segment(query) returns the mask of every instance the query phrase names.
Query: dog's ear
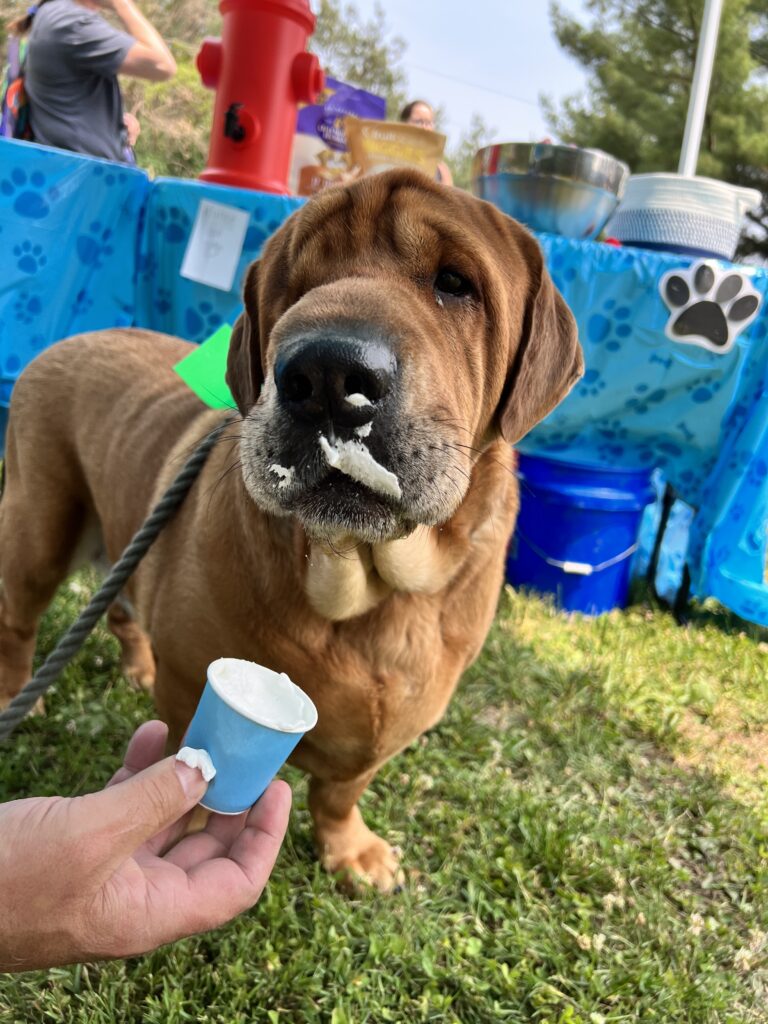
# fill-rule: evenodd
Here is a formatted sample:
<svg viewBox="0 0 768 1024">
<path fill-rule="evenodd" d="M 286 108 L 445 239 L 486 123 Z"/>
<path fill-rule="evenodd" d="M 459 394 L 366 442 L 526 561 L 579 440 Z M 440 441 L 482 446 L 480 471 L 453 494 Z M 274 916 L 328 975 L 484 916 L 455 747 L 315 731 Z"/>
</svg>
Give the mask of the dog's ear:
<svg viewBox="0 0 768 1024">
<path fill-rule="evenodd" d="M 500 423 L 502 436 L 510 443 L 517 442 L 561 401 L 584 372 L 583 357 L 575 321 L 568 307 L 553 283 L 544 263 L 540 247 L 534 238 L 526 232 L 524 238 L 519 238 L 531 275 L 531 283 L 524 313 L 521 337 L 510 366 L 505 389 L 505 400 L 502 405 Z"/>
<path fill-rule="evenodd" d="M 264 379 L 261 363 L 261 349 L 259 337 L 258 284 L 259 266 L 257 261 L 250 265 L 246 275 L 244 290 L 244 310 L 233 327 L 227 360 L 226 381 L 243 418 L 256 402 Z"/>
</svg>

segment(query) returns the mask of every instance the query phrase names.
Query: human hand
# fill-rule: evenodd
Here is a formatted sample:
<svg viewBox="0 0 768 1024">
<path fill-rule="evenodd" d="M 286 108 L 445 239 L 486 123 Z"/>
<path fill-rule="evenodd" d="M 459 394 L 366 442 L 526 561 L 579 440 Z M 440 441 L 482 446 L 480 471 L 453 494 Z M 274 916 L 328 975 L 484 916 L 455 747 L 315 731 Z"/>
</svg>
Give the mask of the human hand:
<svg viewBox="0 0 768 1024">
<path fill-rule="evenodd" d="M 129 744 L 123 766 L 103 791 L 71 799 L 56 797 L 23 799 L 0 806 L 0 971 L 28 970 L 79 961 L 134 955 L 197 932 L 215 928 L 255 904 L 272 869 L 287 826 L 292 793 L 284 782 L 273 782 L 254 808 L 235 817 L 212 814 L 204 831 L 184 836 L 189 816 L 207 788 L 200 772 L 170 757 L 161 760 L 168 729 L 157 720 L 140 726 Z"/>
<path fill-rule="evenodd" d="M 126 139 L 127 143 L 130 147 L 134 147 L 139 136 L 141 129 L 138 119 L 131 112 L 124 112 L 123 121 L 126 131 Z"/>
</svg>

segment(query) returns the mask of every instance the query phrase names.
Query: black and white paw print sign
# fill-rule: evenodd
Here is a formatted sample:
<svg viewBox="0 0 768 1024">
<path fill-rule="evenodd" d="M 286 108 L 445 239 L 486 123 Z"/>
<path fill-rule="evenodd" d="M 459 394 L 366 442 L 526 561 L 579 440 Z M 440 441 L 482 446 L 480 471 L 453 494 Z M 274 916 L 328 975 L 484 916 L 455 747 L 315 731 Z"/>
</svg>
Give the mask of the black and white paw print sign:
<svg viewBox="0 0 768 1024">
<path fill-rule="evenodd" d="M 669 271 L 664 274 L 659 283 L 660 295 L 671 312 L 664 331 L 667 337 L 674 341 L 697 345 L 717 353 L 725 353 L 732 348 L 738 335 L 755 319 L 763 298 L 753 287 L 748 276 L 742 272 L 705 261 L 698 261 L 688 268 Z"/>
</svg>

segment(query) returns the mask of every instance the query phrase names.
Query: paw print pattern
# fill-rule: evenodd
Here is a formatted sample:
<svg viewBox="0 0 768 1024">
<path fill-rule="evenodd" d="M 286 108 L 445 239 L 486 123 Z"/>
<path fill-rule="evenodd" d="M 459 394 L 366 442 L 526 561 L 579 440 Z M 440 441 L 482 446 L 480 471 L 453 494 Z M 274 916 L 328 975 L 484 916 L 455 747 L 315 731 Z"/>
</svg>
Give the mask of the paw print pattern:
<svg viewBox="0 0 768 1024">
<path fill-rule="evenodd" d="M 542 449 L 551 452 L 557 452 L 568 451 L 579 438 L 579 433 L 575 431 L 555 431 L 545 440 L 541 443 Z"/>
<path fill-rule="evenodd" d="M 190 220 L 186 213 L 178 207 L 172 206 L 167 208 L 162 207 L 158 210 L 155 223 L 158 230 L 167 243 L 177 244 L 183 241 L 187 236 L 190 225 Z"/>
<path fill-rule="evenodd" d="M 596 397 L 605 389 L 606 384 L 599 372 L 593 369 L 587 369 L 578 387 L 580 393 L 588 397 Z"/>
<path fill-rule="evenodd" d="M 564 296 L 567 294 L 568 288 L 577 277 L 578 271 L 573 261 L 573 256 L 570 252 L 557 249 L 549 254 L 548 267 L 558 290 L 562 292 Z"/>
<path fill-rule="evenodd" d="M 100 166 L 94 167 L 94 176 L 99 177 L 103 177 L 105 184 L 110 187 L 118 180 L 117 175 L 112 168 L 106 169 Z M 125 176 L 124 175 L 120 175 L 121 179 Z"/>
<path fill-rule="evenodd" d="M 629 307 L 616 304 L 616 299 L 609 299 L 604 303 L 602 312 L 592 314 L 587 323 L 587 339 L 594 344 L 604 344 L 606 350 L 612 352 L 619 351 L 622 347 L 621 340 L 628 338 L 632 329 L 629 320 L 631 311 Z"/>
<path fill-rule="evenodd" d="M 114 251 L 113 247 L 108 243 L 112 235 L 112 231 L 108 228 L 103 227 L 99 221 L 93 221 L 89 228 L 89 233 L 78 236 L 76 243 L 76 251 L 79 259 L 84 265 L 98 269 L 102 266 L 102 257 L 112 255 Z"/>
<path fill-rule="evenodd" d="M 639 415 L 645 415 L 652 411 L 654 406 L 657 406 L 665 400 L 667 393 L 665 389 L 658 388 L 651 391 L 647 385 L 636 385 L 635 390 L 639 397 L 633 397 L 626 400 L 625 407 L 632 412 Z"/>
<path fill-rule="evenodd" d="M 663 275 L 659 284 L 660 294 L 671 313 L 664 332 L 671 340 L 694 344 L 719 354 L 731 350 L 737 337 L 754 319 L 760 307 L 762 297 L 753 287 L 747 275 L 741 272 L 721 269 L 715 264 L 700 260 L 686 270 L 670 271 Z"/>
<path fill-rule="evenodd" d="M 19 216 L 31 219 L 42 219 L 50 214 L 50 207 L 41 193 L 46 183 L 45 177 L 40 171 L 35 171 L 28 175 L 26 171 L 20 168 L 14 168 L 9 177 L 0 182 L 0 193 L 7 197 L 14 197 L 13 208 L 14 212 Z"/>
<path fill-rule="evenodd" d="M 605 421 L 597 428 L 596 433 L 600 436 L 609 440 L 623 440 L 627 438 L 629 434 L 629 429 L 621 420 L 615 419 L 609 421 Z"/>
<path fill-rule="evenodd" d="M 153 300 L 154 306 L 158 313 L 164 315 L 170 311 L 172 307 L 172 294 L 170 289 L 162 287 L 158 287 L 157 292 Z"/>
<path fill-rule="evenodd" d="M 597 444 L 596 449 L 598 455 L 601 459 L 608 460 L 612 460 L 619 464 L 625 453 L 625 445 L 611 442 L 603 442 Z"/>
<path fill-rule="evenodd" d="M 25 241 L 20 244 L 15 246 L 13 252 L 17 260 L 17 265 L 18 269 L 27 274 L 34 274 L 47 263 L 47 258 L 43 253 L 43 249 L 41 245 L 33 245 L 30 241 Z"/>
<path fill-rule="evenodd" d="M 159 268 L 159 263 L 156 257 L 150 253 L 143 253 L 139 255 L 137 263 L 137 273 L 143 280 L 148 281 L 152 280 L 158 272 Z"/>
<path fill-rule="evenodd" d="M 26 291 L 22 291 L 19 296 L 14 305 L 14 313 L 17 321 L 26 324 L 32 323 L 37 316 L 39 316 L 43 308 L 42 302 L 39 296 L 33 295 Z"/>
<path fill-rule="evenodd" d="M 704 404 L 712 400 L 722 387 L 722 381 L 709 378 L 698 378 L 686 384 L 686 390 L 690 396 L 691 400 L 698 405 Z"/>
<path fill-rule="evenodd" d="M 221 326 L 223 318 L 208 301 L 203 301 L 195 308 L 190 307 L 185 310 L 184 317 L 185 335 L 189 340 L 198 341 L 204 340 Z"/>
</svg>

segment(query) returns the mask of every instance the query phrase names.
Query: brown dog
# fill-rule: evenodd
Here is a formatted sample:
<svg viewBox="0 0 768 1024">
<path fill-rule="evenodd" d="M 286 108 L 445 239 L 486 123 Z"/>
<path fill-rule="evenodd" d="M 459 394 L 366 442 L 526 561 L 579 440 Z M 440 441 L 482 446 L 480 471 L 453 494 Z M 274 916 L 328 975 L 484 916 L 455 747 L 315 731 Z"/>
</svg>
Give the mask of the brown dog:
<svg viewBox="0 0 768 1024">
<path fill-rule="evenodd" d="M 396 170 L 321 194 L 280 227 L 246 277 L 245 311 L 233 331 L 227 377 L 242 418 L 226 430 L 174 521 L 165 529 L 125 590 L 128 602 L 110 611 L 110 625 L 121 641 L 126 674 L 154 689 L 158 709 L 178 741 L 194 710 L 211 661 L 221 656 L 246 658 L 288 673 L 318 705 L 319 724 L 301 743 L 292 759 L 311 774 L 309 798 L 321 860 L 332 871 L 348 869 L 387 889 L 399 873 L 395 854 L 363 824 L 356 802 L 380 766 L 441 718 L 462 671 L 478 654 L 494 614 L 518 500 L 511 445 L 552 409 L 579 377 L 583 364 L 573 319 L 546 272 L 538 245 L 528 232 L 492 206 L 412 172 Z M 9 700 L 29 677 L 38 620 L 65 575 L 86 558 L 116 559 L 198 441 L 226 416 L 204 408 L 171 369 L 192 346 L 146 330 L 108 330 L 67 340 L 45 352 L 26 369 L 13 392 L 7 445 L 6 492 L 0 505 L 0 702 Z"/>
</svg>

